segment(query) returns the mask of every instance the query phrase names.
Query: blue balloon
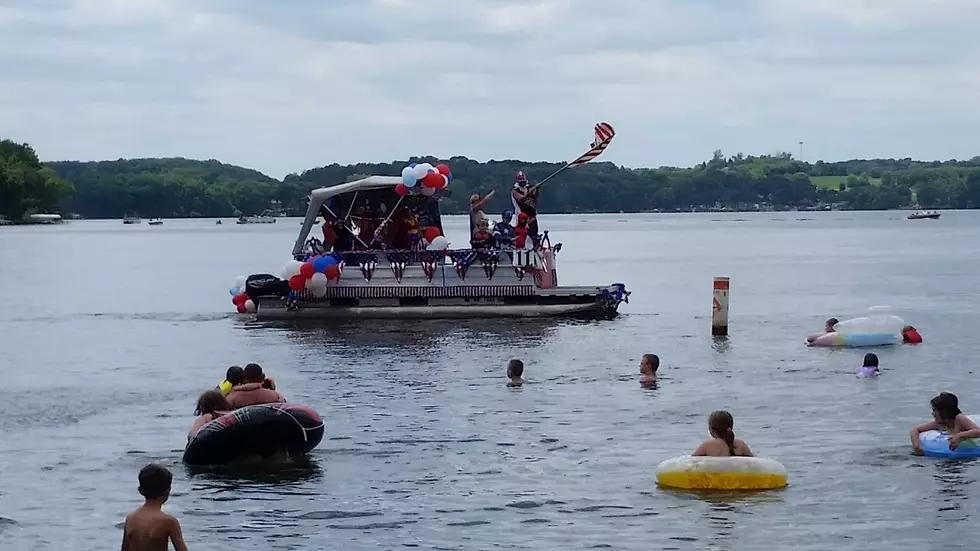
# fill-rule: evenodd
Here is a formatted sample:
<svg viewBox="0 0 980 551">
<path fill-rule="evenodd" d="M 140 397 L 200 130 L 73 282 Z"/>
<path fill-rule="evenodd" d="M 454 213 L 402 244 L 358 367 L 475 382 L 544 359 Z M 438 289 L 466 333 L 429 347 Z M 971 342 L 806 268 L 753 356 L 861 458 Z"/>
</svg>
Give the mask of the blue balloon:
<svg viewBox="0 0 980 551">
<path fill-rule="evenodd" d="M 409 167 L 414 168 L 416 165 L 417 164 L 413 162 L 408 164 Z"/>
<path fill-rule="evenodd" d="M 232 296 L 237 296 L 241 292 L 239 288 L 237 287 L 233 287 L 229 289 L 229 294 Z"/>
<path fill-rule="evenodd" d="M 418 181 L 417 177 L 412 174 L 403 175 L 403 183 L 406 187 L 411 188 L 416 185 Z"/>
<path fill-rule="evenodd" d="M 338 260 L 333 256 L 326 256 L 321 258 L 326 261 L 326 265 L 324 267 L 324 271 L 327 269 L 325 268 L 332 265 L 336 265 L 338 264 Z"/>
<path fill-rule="evenodd" d="M 324 273 L 330 264 L 330 262 L 334 258 L 327 256 L 321 256 L 314 259 L 313 264 L 314 270 L 315 272 Z"/>
</svg>

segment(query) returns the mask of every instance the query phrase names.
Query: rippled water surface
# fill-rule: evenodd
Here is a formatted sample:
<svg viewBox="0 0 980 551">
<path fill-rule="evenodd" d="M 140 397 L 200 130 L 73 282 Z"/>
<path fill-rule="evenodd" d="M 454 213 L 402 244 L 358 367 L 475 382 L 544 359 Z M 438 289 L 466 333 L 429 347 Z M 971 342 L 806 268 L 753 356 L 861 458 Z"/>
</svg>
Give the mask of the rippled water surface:
<svg viewBox="0 0 980 551">
<path fill-rule="evenodd" d="M 179 517 L 191 549 L 492 549 L 975 549 L 980 535 L 980 464 L 911 457 L 907 429 L 929 418 L 928 399 L 941 390 L 957 391 L 966 412 L 980 412 L 976 330 L 980 323 L 980 212 L 949 212 L 939 221 L 906 221 L 901 213 L 767 213 L 757 214 L 546 216 L 543 223 L 565 247 L 559 258 L 562 284 L 625 283 L 634 293 L 620 318 L 607 322 L 529 321 L 416 322 L 261 325 L 233 315 L 226 289 L 238 274 L 277 271 L 287 259 L 298 219 L 261 227 L 168 219 L 163 227 L 125 226 L 116 220 L 0 230 L 0 550 L 92 550 L 118 547 L 124 514 L 140 504 L 135 474 L 148 461 L 163 462 L 176 474 L 168 511 Z M 311 405 L 326 418 L 328 433 L 308 464 L 190 472 L 179 460 L 197 393 L 219 382 L 229 363 L 261 362 L 291 401 Z M 707 413 L 721 407 L 734 413 L 737 433 L 760 455 L 780 460 L 791 472 L 788 489 L 753 495 L 699 495 L 657 489 L 654 470 L 660 461 L 692 450 L 705 437 Z M 876 304 L 889 304 L 923 333 L 926 344 L 879 349 L 884 376 L 864 381 L 854 375 L 864 352 L 806 349 L 802 340 L 829 316 L 851 317 Z M 717 342 L 708 335 L 712 276 L 732 277 L 731 337 Z M 643 390 L 637 383 L 637 362 L 644 352 L 657 352 L 663 360 L 659 389 Z M 526 360 L 528 385 L 506 389 L 505 362 L 513 356 Z M 462 240 L 466 220 L 451 218 L 448 237 Z"/>
</svg>

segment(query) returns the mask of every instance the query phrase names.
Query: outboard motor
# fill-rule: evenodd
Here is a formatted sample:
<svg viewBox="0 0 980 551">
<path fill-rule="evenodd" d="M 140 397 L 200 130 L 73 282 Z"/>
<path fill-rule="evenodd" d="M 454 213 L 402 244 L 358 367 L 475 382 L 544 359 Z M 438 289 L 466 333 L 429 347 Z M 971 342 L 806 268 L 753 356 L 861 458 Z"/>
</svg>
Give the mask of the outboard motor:
<svg viewBox="0 0 980 551">
<path fill-rule="evenodd" d="M 259 297 L 264 296 L 277 296 L 282 297 L 287 296 L 290 291 L 288 281 L 282 280 L 275 276 L 270 274 L 255 274 L 250 276 L 246 279 L 245 292 L 253 301 Z"/>
</svg>

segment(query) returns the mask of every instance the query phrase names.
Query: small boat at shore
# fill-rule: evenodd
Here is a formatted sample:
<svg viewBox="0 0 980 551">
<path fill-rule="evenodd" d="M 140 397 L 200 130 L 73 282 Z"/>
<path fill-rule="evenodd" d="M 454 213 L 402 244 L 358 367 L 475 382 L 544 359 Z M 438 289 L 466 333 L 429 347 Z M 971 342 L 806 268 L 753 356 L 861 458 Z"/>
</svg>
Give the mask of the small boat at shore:
<svg viewBox="0 0 980 551">
<path fill-rule="evenodd" d="M 908 215 L 907 219 L 911 220 L 928 219 L 939 219 L 942 214 L 937 211 L 917 211 Z"/>
<path fill-rule="evenodd" d="M 127 213 L 123 219 L 123 224 L 141 224 L 142 220 L 138 214 L 134 213 Z"/>
<path fill-rule="evenodd" d="M 607 285 L 559 286 L 556 258 L 563 245 L 552 245 L 546 231 L 534 248 L 426 249 L 418 238 L 418 228 L 405 230 L 407 221 L 417 217 L 418 227 L 442 230 L 438 197 L 398 194 L 396 188 L 403 178 L 377 175 L 350 182 L 313 190 L 305 219 L 294 244 L 291 263 L 309 263 L 317 258 L 330 259 L 332 277 L 326 288 L 291 290 L 287 280 L 274 275 L 260 274 L 246 278 L 238 301 L 240 313 L 255 311 L 258 319 L 332 319 L 336 318 L 431 319 L 505 317 L 577 317 L 608 320 L 617 316 L 620 304 L 628 301 L 629 293 L 621 282 Z M 329 252 L 318 239 L 309 237 L 321 213 L 328 212 L 336 227 L 346 233 L 351 246 Z"/>
<path fill-rule="evenodd" d="M 148 225 L 155 226 L 159 225 L 163 225 L 163 223 L 162 219 L 158 218 L 153 218 L 149 220 Z"/>
<path fill-rule="evenodd" d="M 270 224 L 276 222 L 276 217 L 272 210 L 267 210 L 258 215 L 250 216 L 241 215 L 236 223 L 239 224 Z"/>
</svg>

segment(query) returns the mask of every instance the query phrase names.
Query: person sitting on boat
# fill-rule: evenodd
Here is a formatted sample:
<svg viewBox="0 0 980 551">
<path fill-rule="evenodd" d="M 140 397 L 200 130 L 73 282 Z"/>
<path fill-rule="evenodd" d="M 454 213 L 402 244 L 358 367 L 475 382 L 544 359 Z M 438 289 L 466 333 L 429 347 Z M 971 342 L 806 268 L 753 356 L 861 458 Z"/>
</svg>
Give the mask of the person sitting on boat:
<svg viewBox="0 0 980 551">
<path fill-rule="evenodd" d="M 479 194 L 473 194 L 470 199 L 469 213 L 470 215 L 470 236 L 472 237 L 477 228 L 479 221 L 486 219 L 483 210 L 488 202 L 495 195 L 495 189 L 492 189 L 487 195 L 481 198 Z"/>
<path fill-rule="evenodd" d="M 476 231 L 473 234 L 470 243 L 472 249 L 486 249 L 494 247 L 494 238 L 489 229 L 489 222 L 484 218 L 478 222 Z"/>
<path fill-rule="evenodd" d="M 527 214 L 529 221 L 530 234 L 535 241 L 539 232 L 538 224 L 536 220 L 539 195 L 539 188 L 536 186 L 532 187 L 528 187 L 528 180 L 523 171 L 518 171 L 512 193 L 512 201 L 516 210 L 521 213 Z"/>
<path fill-rule="evenodd" d="M 237 365 L 230 366 L 226 373 L 226 378 L 216 388 L 223 396 L 227 396 L 231 391 L 234 386 L 241 385 L 244 381 L 244 369 Z"/>
<path fill-rule="evenodd" d="M 824 332 L 811 335 L 807 337 L 807 342 L 810 343 L 814 342 L 816 339 L 826 334 L 831 333 L 835 331 L 834 326 L 840 321 L 836 318 L 828 318 L 825 323 Z"/>
<path fill-rule="evenodd" d="M 267 379 L 262 369 L 258 364 L 250 363 L 244 368 L 244 384 L 234 387 L 227 397 L 228 401 L 235 409 L 251 405 L 270 403 L 279 403 L 287 401 L 280 393 L 276 391 L 274 381 Z"/>
<path fill-rule="evenodd" d="M 515 244 L 516 235 L 513 227 L 511 223 L 513 218 L 513 212 L 509 210 L 505 210 L 501 216 L 501 221 L 494 224 L 492 233 L 496 246 L 506 248 L 513 248 Z"/>
<path fill-rule="evenodd" d="M 915 327 L 910 325 L 906 325 L 902 330 L 903 343 L 915 344 L 919 344 L 923 342 L 921 336 Z"/>
<path fill-rule="evenodd" d="M 527 214 L 522 211 L 518 216 L 517 225 L 514 227 L 515 239 L 514 243 L 516 248 L 521 249 L 526 249 L 528 242 L 527 238 L 530 232 L 530 226 L 531 220 Z"/>
<path fill-rule="evenodd" d="M 194 413 L 197 417 L 188 433 L 188 440 L 192 439 L 202 427 L 211 421 L 228 413 L 234 409 L 223 394 L 217 390 L 210 390 L 201 394 L 197 402 L 196 408 Z"/>
</svg>

